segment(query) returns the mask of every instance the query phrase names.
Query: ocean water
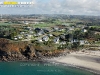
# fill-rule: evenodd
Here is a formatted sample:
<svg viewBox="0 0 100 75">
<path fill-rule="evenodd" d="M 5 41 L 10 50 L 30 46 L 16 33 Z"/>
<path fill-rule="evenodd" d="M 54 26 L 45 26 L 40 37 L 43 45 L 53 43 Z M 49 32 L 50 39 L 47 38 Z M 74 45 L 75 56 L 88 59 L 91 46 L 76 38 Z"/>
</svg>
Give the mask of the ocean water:
<svg viewBox="0 0 100 75">
<path fill-rule="evenodd" d="M 53 64 L 41 62 L 0 62 L 0 75 L 95 75 L 87 71 L 78 69 L 71 67 L 57 64 Z"/>
</svg>

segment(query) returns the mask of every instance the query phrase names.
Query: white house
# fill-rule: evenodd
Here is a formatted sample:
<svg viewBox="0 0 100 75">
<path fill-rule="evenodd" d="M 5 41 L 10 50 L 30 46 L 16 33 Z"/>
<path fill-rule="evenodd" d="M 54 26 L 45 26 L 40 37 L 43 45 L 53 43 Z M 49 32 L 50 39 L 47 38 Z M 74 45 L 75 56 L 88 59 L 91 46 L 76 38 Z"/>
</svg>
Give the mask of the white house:
<svg viewBox="0 0 100 75">
<path fill-rule="evenodd" d="M 25 37 L 27 39 L 31 39 L 33 36 L 34 35 L 26 34 Z"/>
<path fill-rule="evenodd" d="M 26 22 L 24 24 L 28 25 L 30 23 Z"/>
<path fill-rule="evenodd" d="M 22 39 L 23 37 L 20 35 L 17 36 L 18 39 Z"/>
<path fill-rule="evenodd" d="M 62 45 L 65 45 L 66 43 L 67 42 L 63 41 L 59 43 Z"/>
<path fill-rule="evenodd" d="M 48 34 L 49 38 L 50 37 L 54 36 L 52 34 Z"/>
<path fill-rule="evenodd" d="M 76 39 L 72 39 L 70 42 L 73 43 L 78 42 L 80 41 Z"/>
<path fill-rule="evenodd" d="M 21 36 L 22 35 L 26 32 L 20 32 Z"/>
<path fill-rule="evenodd" d="M 54 27 L 54 29 L 53 27 L 54 31 L 58 31 L 59 29 L 59 27 Z"/>
<path fill-rule="evenodd" d="M 38 42 L 43 42 L 42 38 L 38 38 L 38 40 L 37 38 Z"/>
<path fill-rule="evenodd" d="M 83 29 L 84 34 L 86 32 L 88 31 L 85 29 Z"/>
<path fill-rule="evenodd" d="M 44 36 L 42 39 L 44 40 L 42 41 L 48 41 L 49 39 L 49 37 L 48 36 Z"/>
<path fill-rule="evenodd" d="M 88 41 L 86 40 L 80 40 L 80 45 L 88 44 Z"/>
<path fill-rule="evenodd" d="M 59 37 L 57 37 L 53 40 L 55 42 L 53 43 L 59 44 Z"/>
<path fill-rule="evenodd" d="M 15 36 L 14 40 L 18 40 L 17 36 L 16 38 Z"/>
<path fill-rule="evenodd" d="M 84 45 L 85 44 L 85 40 L 80 40 L 80 45 Z"/>
</svg>

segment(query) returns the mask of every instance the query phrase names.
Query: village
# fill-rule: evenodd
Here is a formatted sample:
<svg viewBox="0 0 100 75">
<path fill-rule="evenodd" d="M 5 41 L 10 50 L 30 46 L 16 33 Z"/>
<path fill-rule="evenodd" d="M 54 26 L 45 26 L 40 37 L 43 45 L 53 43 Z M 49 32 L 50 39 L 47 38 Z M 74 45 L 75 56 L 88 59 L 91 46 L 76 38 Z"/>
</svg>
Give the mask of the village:
<svg viewBox="0 0 100 75">
<path fill-rule="evenodd" d="M 93 37 L 91 36 L 92 34 L 91 35 L 92 31 L 94 36 L 95 35 L 99 36 L 99 31 L 94 31 L 94 33 L 91 29 L 94 27 L 92 26 L 88 26 L 89 22 L 88 24 L 83 23 L 85 22 L 79 21 L 70 21 L 63 19 L 59 19 L 61 20 L 55 19 L 49 18 L 49 19 L 45 21 L 43 17 L 38 17 L 32 18 L 34 17 L 29 18 L 19 17 L 21 18 L 18 17 L 14 18 L 9 18 L 5 21 L 3 18 L 2 21 L 3 22 L 6 24 L 11 24 L 9 25 L 1 25 L 0 29 L 1 33 L 1 35 L 0 36 L 17 42 L 20 41 L 31 41 L 33 43 L 39 43 L 41 46 L 41 44 L 50 45 L 50 44 L 52 45 L 56 45 L 57 47 L 62 49 L 67 48 L 71 48 L 72 46 L 76 48 L 80 46 L 89 45 L 94 43 L 94 41 L 99 40 L 99 37 L 95 39 L 93 35 Z"/>
<path fill-rule="evenodd" d="M 79 40 L 81 45 L 86 43 L 88 41 L 83 40 L 73 39 L 73 35 L 70 34 L 72 33 L 76 30 L 74 29 L 79 30 L 77 29 L 81 30 L 81 32 L 85 33 L 88 31 L 84 28 L 81 28 L 83 29 L 76 27 L 78 28 L 70 27 L 71 26 L 68 27 L 64 25 L 58 25 L 56 26 L 55 26 L 51 28 L 46 29 L 44 28 L 34 28 L 27 26 L 29 27 L 25 27 L 25 31 L 26 29 L 25 33 L 24 31 L 21 32 L 17 35 L 12 38 L 12 39 L 16 41 L 21 40 L 22 41 L 37 40 L 39 42 L 43 42 L 52 41 L 56 44 L 66 44 L 66 42 L 70 42 L 71 43 L 75 42 L 79 42 Z"/>
</svg>

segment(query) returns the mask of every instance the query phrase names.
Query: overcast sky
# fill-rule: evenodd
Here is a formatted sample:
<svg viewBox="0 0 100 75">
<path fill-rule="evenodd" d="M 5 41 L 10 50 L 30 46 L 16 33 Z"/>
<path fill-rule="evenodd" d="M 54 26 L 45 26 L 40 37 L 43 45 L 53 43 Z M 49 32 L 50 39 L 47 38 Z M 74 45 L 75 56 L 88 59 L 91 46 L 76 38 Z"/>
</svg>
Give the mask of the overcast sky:
<svg viewBox="0 0 100 75">
<path fill-rule="evenodd" d="M 16 8 L 12 7 L 12 8 L 3 7 L 1 8 L 0 6 L 0 14 L 60 14 L 75 15 L 96 15 L 96 16 L 100 15 L 100 0 L 32 0 L 35 4 L 34 5 L 33 7 Z M 30 0 L 12 0 L 14 1 L 18 1 L 22 2 L 20 1 L 25 2 L 25 1 L 27 2 L 32 1 Z M 2 0 L 0 0 L 0 1 L 4 1 Z"/>
</svg>

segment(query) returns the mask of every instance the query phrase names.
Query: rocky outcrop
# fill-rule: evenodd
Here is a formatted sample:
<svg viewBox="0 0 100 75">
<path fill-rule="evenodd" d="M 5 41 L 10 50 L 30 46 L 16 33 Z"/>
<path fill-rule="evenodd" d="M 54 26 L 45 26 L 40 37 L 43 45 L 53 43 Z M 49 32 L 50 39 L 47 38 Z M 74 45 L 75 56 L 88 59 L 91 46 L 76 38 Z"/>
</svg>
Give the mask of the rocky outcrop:
<svg viewBox="0 0 100 75">
<path fill-rule="evenodd" d="M 36 59 L 41 57 L 41 58 L 49 56 L 51 57 L 52 56 L 58 56 L 61 52 L 62 54 L 62 49 L 61 51 L 59 50 L 54 50 L 54 48 L 52 47 L 48 47 L 44 46 L 46 47 L 35 46 L 31 43 L 23 41 L 18 42 L 7 40 L 9 39 L 0 38 L 0 60 L 5 61 L 10 60 L 8 61 L 12 61 L 23 60 L 21 61 L 26 60 L 36 60 Z"/>
</svg>

